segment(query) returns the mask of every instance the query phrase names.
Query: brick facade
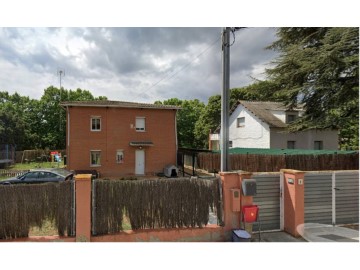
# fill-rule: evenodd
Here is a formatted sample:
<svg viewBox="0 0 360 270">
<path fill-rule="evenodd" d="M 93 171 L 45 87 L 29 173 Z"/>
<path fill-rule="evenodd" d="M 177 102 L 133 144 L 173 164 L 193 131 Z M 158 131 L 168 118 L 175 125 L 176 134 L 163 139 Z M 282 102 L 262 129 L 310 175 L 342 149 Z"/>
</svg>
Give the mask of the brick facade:
<svg viewBox="0 0 360 270">
<path fill-rule="evenodd" d="M 71 170 L 96 170 L 100 173 L 101 177 L 116 177 L 135 174 L 135 154 L 136 150 L 144 150 L 145 156 L 145 175 L 153 175 L 157 173 L 162 172 L 164 167 L 169 164 L 176 164 L 177 141 L 176 134 L 176 109 L 153 108 L 133 108 L 97 106 L 71 106 L 65 103 L 67 111 L 67 167 Z M 101 166 L 91 166 L 90 153 L 93 150 L 101 151 Z M 91 117 L 97 117 L 101 118 L 101 131 L 91 131 Z M 145 131 L 137 131 L 135 127 L 136 123 L 136 117 L 145 117 Z M 152 142 L 152 146 L 131 146 L 130 142 Z M 117 163 L 116 156 L 118 150 L 123 150 L 123 163 Z"/>
</svg>

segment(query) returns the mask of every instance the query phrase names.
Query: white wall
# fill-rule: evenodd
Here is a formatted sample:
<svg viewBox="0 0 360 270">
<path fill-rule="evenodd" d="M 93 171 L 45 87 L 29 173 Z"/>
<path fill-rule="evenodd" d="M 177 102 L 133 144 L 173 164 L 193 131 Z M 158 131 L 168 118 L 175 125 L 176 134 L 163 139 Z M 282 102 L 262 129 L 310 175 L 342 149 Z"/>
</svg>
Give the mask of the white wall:
<svg viewBox="0 0 360 270">
<path fill-rule="evenodd" d="M 240 104 L 232 114 L 229 120 L 229 141 L 233 141 L 233 148 L 237 147 L 246 148 L 270 148 L 270 130 L 268 125 L 260 120 Z M 237 128 L 237 118 L 245 116 L 245 126 Z"/>
<path fill-rule="evenodd" d="M 270 148 L 278 148 L 283 149 L 287 148 L 287 141 L 295 141 L 296 147 L 298 149 L 314 149 L 314 141 L 323 141 L 323 150 L 338 150 L 338 130 L 311 130 L 293 133 L 285 133 L 283 129 L 277 129 L 271 128 L 271 139 Z"/>
<path fill-rule="evenodd" d="M 283 122 L 286 123 L 286 112 L 284 111 L 271 111 L 272 114 Z"/>
</svg>

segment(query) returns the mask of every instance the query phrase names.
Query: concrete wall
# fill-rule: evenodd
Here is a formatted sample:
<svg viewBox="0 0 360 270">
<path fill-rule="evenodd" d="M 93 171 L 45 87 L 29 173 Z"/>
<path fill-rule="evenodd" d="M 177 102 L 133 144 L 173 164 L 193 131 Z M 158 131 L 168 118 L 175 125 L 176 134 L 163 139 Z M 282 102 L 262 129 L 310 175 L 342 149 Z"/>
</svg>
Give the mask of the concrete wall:
<svg viewBox="0 0 360 270">
<path fill-rule="evenodd" d="M 245 108 L 241 103 L 231 115 L 229 121 L 229 140 L 232 141 L 232 147 L 251 148 L 270 148 L 270 130 L 268 124 L 261 121 Z M 245 127 L 237 127 L 237 118 L 245 116 Z"/>
<path fill-rule="evenodd" d="M 67 161 L 69 170 L 86 170 L 95 169 L 99 171 L 102 177 L 106 177 L 110 176 L 115 177 L 126 175 L 133 175 L 135 172 L 135 152 L 139 147 L 130 146 L 130 141 L 149 141 L 153 142 L 153 146 L 142 147 L 145 152 L 145 174 L 150 175 L 163 171 L 163 168 L 168 164 L 175 164 L 177 148 L 175 122 L 176 110 L 118 108 L 80 107 L 71 107 L 67 116 L 68 125 L 67 126 Z M 90 167 L 90 150 L 101 150 L 101 167 Z M 97 132 L 90 131 L 90 120 L 92 116 L 101 116 L 101 131 Z M 146 117 L 146 132 L 137 132 L 135 128 L 135 121 L 136 117 Z M 116 163 L 116 150 L 123 150 L 124 156 L 124 163 Z M 68 129 L 70 126 L 70 133 Z"/>
<path fill-rule="evenodd" d="M 284 129 L 275 128 L 271 128 L 270 137 L 270 148 L 278 148 L 283 149 L 287 148 L 287 141 L 295 141 L 295 149 L 314 149 L 314 141 L 323 141 L 323 150 L 338 150 L 338 130 L 310 130 L 301 132 L 293 133 L 288 133 L 284 131 Z"/>
</svg>

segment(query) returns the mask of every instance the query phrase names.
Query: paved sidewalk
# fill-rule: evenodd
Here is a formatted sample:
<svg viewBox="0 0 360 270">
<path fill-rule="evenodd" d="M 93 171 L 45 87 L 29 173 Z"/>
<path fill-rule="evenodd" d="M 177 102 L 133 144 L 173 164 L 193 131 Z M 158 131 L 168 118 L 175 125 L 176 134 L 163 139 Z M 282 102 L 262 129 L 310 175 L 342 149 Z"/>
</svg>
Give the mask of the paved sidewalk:
<svg viewBox="0 0 360 270">
<path fill-rule="evenodd" d="M 298 238 L 294 237 L 291 235 L 283 231 L 278 231 L 280 232 L 261 232 L 261 242 L 306 242 L 306 240 L 300 237 Z M 251 242 L 259 242 L 259 234 L 257 233 L 253 233 Z"/>
<path fill-rule="evenodd" d="M 359 225 L 353 225 L 335 226 L 323 224 L 307 223 L 307 224 L 299 226 L 299 232 L 301 236 L 297 238 L 283 231 L 273 232 L 261 232 L 261 238 L 260 242 L 321 242 L 359 242 Z M 252 234 L 251 242 L 259 242 L 259 234 L 256 232 Z"/>
<path fill-rule="evenodd" d="M 307 223 L 298 226 L 298 231 L 301 236 L 305 239 L 310 242 L 359 242 L 359 231 L 355 229 L 352 229 L 344 227 L 328 225 L 324 224 L 312 223 Z"/>
</svg>

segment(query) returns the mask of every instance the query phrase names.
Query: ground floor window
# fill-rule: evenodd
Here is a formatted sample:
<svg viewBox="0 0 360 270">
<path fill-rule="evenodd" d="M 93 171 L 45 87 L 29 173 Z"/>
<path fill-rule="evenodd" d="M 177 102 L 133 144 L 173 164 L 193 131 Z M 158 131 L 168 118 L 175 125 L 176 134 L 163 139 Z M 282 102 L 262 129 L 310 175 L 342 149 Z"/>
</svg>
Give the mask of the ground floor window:
<svg viewBox="0 0 360 270">
<path fill-rule="evenodd" d="M 322 150 L 323 148 L 323 141 L 314 141 L 314 149 L 317 150 Z"/>
<path fill-rule="evenodd" d="M 117 150 L 116 155 L 116 163 L 120 164 L 123 163 L 124 163 L 124 151 L 122 150 Z"/>
<path fill-rule="evenodd" d="M 97 150 L 94 150 L 90 151 L 90 166 L 101 166 L 101 151 Z"/>
<path fill-rule="evenodd" d="M 295 141 L 287 141 L 287 149 L 295 149 Z"/>
</svg>

